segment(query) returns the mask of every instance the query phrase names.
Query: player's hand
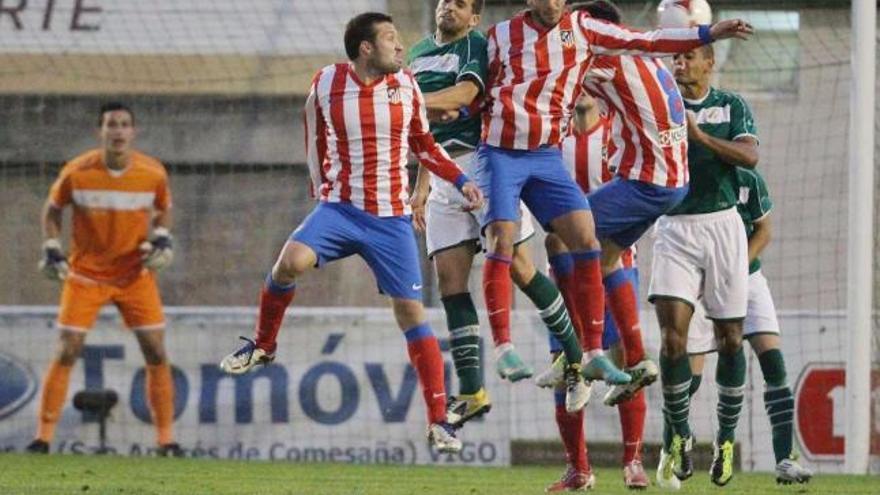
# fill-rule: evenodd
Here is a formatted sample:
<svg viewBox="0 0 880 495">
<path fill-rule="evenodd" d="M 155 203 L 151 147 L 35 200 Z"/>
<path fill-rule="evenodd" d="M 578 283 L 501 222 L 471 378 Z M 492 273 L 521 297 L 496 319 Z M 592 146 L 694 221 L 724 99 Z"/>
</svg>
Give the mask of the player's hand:
<svg viewBox="0 0 880 495">
<path fill-rule="evenodd" d="M 718 22 L 710 26 L 710 35 L 714 41 L 731 38 L 746 40 L 750 35 L 754 33 L 754 29 L 751 24 L 740 19 L 733 19 Z"/>
<path fill-rule="evenodd" d="M 457 120 L 460 116 L 460 112 L 457 110 L 428 110 L 428 117 L 429 121 L 436 123 L 448 123 Z"/>
<path fill-rule="evenodd" d="M 687 110 L 686 113 L 688 137 L 691 141 L 698 142 L 702 142 L 704 135 L 703 131 L 699 127 L 697 120 L 696 114 L 691 110 Z"/>
<path fill-rule="evenodd" d="M 412 221 L 414 229 L 418 232 L 424 232 L 426 229 L 426 204 L 428 195 L 427 192 L 416 190 L 410 197 L 408 201 L 412 211 Z"/>
<path fill-rule="evenodd" d="M 461 188 L 461 192 L 467 201 L 467 203 L 462 206 L 463 211 L 473 211 L 482 208 L 484 201 L 484 197 L 482 192 L 473 181 L 467 181 Z"/>
<path fill-rule="evenodd" d="M 66 257 L 63 252 L 60 242 L 55 238 L 45 240 L 42 246 L 43 256 L 38 265 L 40 272 L 49 279 L 58 281 L 63 280 L 68 276 L 69 268 Z"/>
<path fill-rule="evenodd" d="M 161 227 L 154 229 L 152 240 L 144 241 L 139 247 L 143 266 L 151 270 L 160 271 L 168 266 L 173 261 L 172 239 L 170 233 L 167 228 Z"/>
</svg>

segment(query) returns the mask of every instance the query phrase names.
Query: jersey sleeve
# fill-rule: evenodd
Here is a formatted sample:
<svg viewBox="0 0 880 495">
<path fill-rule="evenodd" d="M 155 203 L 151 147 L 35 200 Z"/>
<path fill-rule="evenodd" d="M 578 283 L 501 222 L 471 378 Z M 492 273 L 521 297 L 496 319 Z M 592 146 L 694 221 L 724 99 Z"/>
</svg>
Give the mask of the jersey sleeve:
<svg viewBox="0 0 880 495">
<path fill-rule="evenodd" d="M 747 207 L 753 222 L 761 219 L 767 215 L 772 210 L 773 204 L 765 181 L 759 174 L 750 171 L 752 185 Z"/>
<path fill-rule="evenodd" d="M 488 44 L 484 37 L 473 34 L 468 35 L 468 47 L 466 59 L 462 61 L 456 80 L 456 82 L 460 82 L 464 80 L 471 80 L 479 86 L 481 93 L 485 91 L 486 87 L 486 80 L 488 72 Z"/>
<path fill-rule="evenodd" d="M 49 197 L 49 201 L 53 207 L 61 209 L 72 201 L 72 172 L 75 164 L 69 163 L 63 167 L 56 180 L 50 188 Z"/>
<path fill-rule="evenodd" d="M 636 55 L 658 57 L 669 56 L 691 50 L 712 41 L 708 25 L 679 29 L 661 29 L 644 32 L 633 30 L 611 23 L 593 18 L 584 12 L 577 12 L 579 26 L 590 45 L 590 49 L 595 53 L 601 55 Z"/>
<path fill-rule="evenodd" d="M 153 206 L 156 210 L 165 211 L 170 209 L 172 205 L 172 199 L 167 172 L 162 166 L 161 170 L 161 174 L 156 186 L 154 203 Z"/>
<path fill-rule="evenodd" d="M 735 140 L 741 137 L 751 137 L 757 139 L 757 128 L 751 111 L 749 107 L 741 97 L 737 96 L 730 103 L 731 120 L 730 133 L 730 140 Z"/>
<path fill-rule="evenodd" d="M 326 123 L 320 108 L 318 96 L 318 87 L 322 71 L 320 71 L 314 76 L 309 94 L 304 105 L 303 114 L 306 156 L 310 177 L 310 193 L 313 198 L 317 197 L 318 193 L 323 182 L 323 164 L 326 156 L 327 142 Z"/>
</svg>

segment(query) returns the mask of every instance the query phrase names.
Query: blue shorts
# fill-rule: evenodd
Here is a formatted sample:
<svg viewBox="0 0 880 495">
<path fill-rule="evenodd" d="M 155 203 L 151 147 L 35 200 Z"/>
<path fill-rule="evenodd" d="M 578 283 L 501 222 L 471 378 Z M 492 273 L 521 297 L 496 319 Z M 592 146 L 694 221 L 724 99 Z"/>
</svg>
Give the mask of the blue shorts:
<svg viewBox="0 0 880 495">
<path fill-rule="evenodd" d="M 620 341 L 620 334 L 606 303 L 606 307 L 604 319 L 605 323 L 602 338 L 602 348 L 608 350 Z M 629 276 L 635 292 L 637 295 L 639 291 L 639 273 L 637 268 L 624 269 L 627 276 Z M 554 337 L 549 335 L 550 353 L 557 353 L 563 351 L 562 347 Z"/>
<path fill-rule="evenodd" d="M 677 188 L 667 188 L 644 182 L 616 177 L 589 195 L 588 196 L 594 219 L 597 239 L 610 239 L 622 248 L 631 246 L 653 225 L 658 218 L 669 211 L 683 200 L 688 191 L 688 186 Z"/>
<path fill-rule="evenodd" d="M 519 199 L 524 202 L 533 215 L 547 231 L 552 220 L 576 210 L 588 210 L 590 206 L 579 187 L 564 166 L 560 148 L 553 146 L 547 146 L 532 150 L 512 150 L 495 147 L 481 143 L 476 152 L 475 181 L 485 194 L 487 205 L 482 212 L 481 227 L 496 221 L 519 221 Z"/>
<path fill-rule="evenodd" d="M 409 216 L 387 217 L 378 217 L 357 208 L 347 203 L 320 203 L 292 233 L 289 239 L 305 244 L 317 254 L 318 266 L 356 254 L 360 255 L 372 270 L 380 292 L 395 298 L 421 300 L 422 278 L 415 236 Z"/>
</svg>

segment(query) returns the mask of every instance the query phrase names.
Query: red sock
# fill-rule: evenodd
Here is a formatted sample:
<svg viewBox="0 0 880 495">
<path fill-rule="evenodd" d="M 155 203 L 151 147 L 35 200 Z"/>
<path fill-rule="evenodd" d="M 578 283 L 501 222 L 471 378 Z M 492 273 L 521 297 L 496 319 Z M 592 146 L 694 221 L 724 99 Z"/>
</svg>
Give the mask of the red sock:
<svg viewBox="0 0 880 495">
<path fill-rule="evenodd" d="M 281 326 L 286 309 L 295 297 L 295 285 L 287 287 L 279 286 L 272 280 L 270 275 L 262 288 L 260 296 L 260 306 L 255 341 L 257 346 L 267 352 L 271 353 L 275 351 L 277 335 Z"/>
<path fill-rule="evenodd" d="M 560 436 L 564 446 L 568 463 L 578 472 L 585 473 L 589 471 L 589 462 L 587 456 L 583 421 L 584 417 L 583 410 L 573 413 L 568 413 L 563 405 L 557 404 L 555 411 L 556 422 L 559 430 Z"/>
<path fill-rule="evenodd" d="M 404 332 L 407 342 L 407 348 L 411 363 L 416 370 L 421 384 L 424 398 L 428 412 L 428 419 L 430 423 L 441 423 L 446 421 L 446 397 L 444 377 L 444 364 L 439 345 L 437 340 L 427 323 L 423 323 Z"/>
<path fill-rule="evenodd" d="M 588 251 L 572 253 L 575 260 L 574 277 L 576 286 L 575 293 L 577 297 L 576 306 L 576 311 L 584 329 L 585 334 L 582 344 L 586 351 L 601 350 L 602 346 L 602 336 L 604 329 L 605 298 L 602 281 L 599 250 Z"/>
<path fill-rule="evenodd" d="M 624 452 L 623 461 L 625 465 L 634 460 L 641 459 L 641 449 L 645 422 L 646 410 L 646 403 L 644 390 L 640 390 L 633 398 L 628 401 L 620 403 L 618 407 L 622 431 L 624 446 Z"/>
<path fill-rule="evenodd" d="M 485 302 L 489 317 L 490 325 L 495 346 L 510 342 L 510 313 L 512 305 L 512 282 L 510 274 L 511 259 L 506 257 L 494 254 L 487 254 L 483 269 L 483 287 Z"/>
<path fill-rule="evenodd" d="M 640 328 L 637 303 L 634 286 L 624 270 L 620 269 L 611 273 L 603 279 L 609 308 L 615 323 L 619 331 L 625 352 L 627 367 L 632 366 L 644 359 L 645 355 Z"/>
</svg>

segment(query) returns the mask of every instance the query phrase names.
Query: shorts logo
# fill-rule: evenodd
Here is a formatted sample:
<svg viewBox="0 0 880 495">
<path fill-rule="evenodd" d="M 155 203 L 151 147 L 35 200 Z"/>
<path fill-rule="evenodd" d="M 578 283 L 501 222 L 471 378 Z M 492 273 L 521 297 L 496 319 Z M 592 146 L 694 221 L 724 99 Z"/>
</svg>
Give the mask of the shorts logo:
<svg viewBox="0 0 880 495">
<path fill-rule="evenodd" d="M 744 205 L 748 203 L 749 198 L 750 194 L 750 188 L 748 187 L 740 187 L 739 190 L 739 203 Z"/>
<path fill-rule="evenodd" d="M 572 30 L 561 30 L 560 33 L 561 42 L 565 48 L 570 48 L 574 47 L 575 43 L 574 38 L 574 34 Z"/>
<path fill-rule="evenodd" d="M 421 289 L 422 287 L 422 285 L 420 284 L 412 284 L 412 290 L 416 291 Z"/>
<path fill-rule="evenodd" d="M 401 104 L 402 100 L 399 87 L 389 87 L 387 90 L 387 96 L 390 104 Z"/>
</svg>

